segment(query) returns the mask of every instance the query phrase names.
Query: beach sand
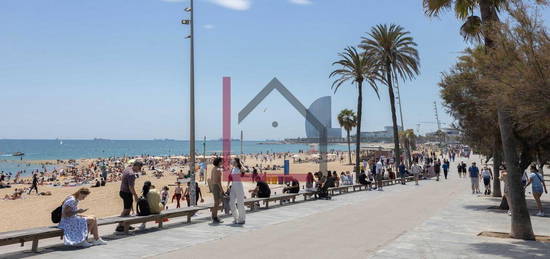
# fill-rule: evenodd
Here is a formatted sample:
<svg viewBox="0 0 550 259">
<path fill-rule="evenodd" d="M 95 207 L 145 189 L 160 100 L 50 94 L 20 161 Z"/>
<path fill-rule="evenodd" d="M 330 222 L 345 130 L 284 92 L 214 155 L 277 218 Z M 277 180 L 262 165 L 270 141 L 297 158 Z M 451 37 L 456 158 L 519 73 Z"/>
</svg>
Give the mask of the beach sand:
<svg viewBox="0 0 550 259">
<path fill-rule="evenodd" d="M 52 196 L 38 196 L 34 192 L 30 195 L 23 194 L 23 199 L 15 200 L 0 200 L 0 207 L 2 212 L 0 215 L 0 232 L 16 230 L 44 226 L 49 226 L 53 225 L 50 218 L 50 212 L 60 205 L 66 197 L 77 191 L 82 186 L 76 187 L 63 187 L 39 186 L 39 191 L 52 191 Z M 104 187 L 94 188 L 90 188 L 91 194 L 83 201 L 81 201 L 79 207 L 89 209 L 84 215 L 93 215 L 100 218 L 110 216 L 119 215 L 122 210 L 122 201 L 119 195 L 120 182 L 109 183 Z M 151 181 L 159 191 L 164 186 L 175 184 L 176 176 L 169 174 L 159 179 L 148 174 L 147 176 L 140 176 L 136 181 L 136 191 L 141 193 L 141 188 L 146 180 Z M 318 171 L 319 165 L 313 162 L 301 163 L 295 163 L 290 159 L 291 174 L 295 173 L 302 174 Z M 338 161 L 328 162 L 328 169 L 339 173 L 343 171 L 352 171 L 352 167 L 345 162 L 342 164 Z M 28 185 L 14 185 L 10 189 L 0 189 L 0 198 L 2 198 L 7 194 L 12 194 L 15 188 L 26 187 L 31 187 Z M 212 202 L 211 195 L 203 181 L 200 185 L 206 203 Z M 261 163 L 253 158 L 247 158 L 245 164 L 251 167 Z M 283 159 L 277 159 L 263 164 L 276 165 L 283 165 Z M 282 185 L 270 185 L 273 192 L 282 193 Z M 249 197 L 248 190 L 254 187 L 252 183 L 245 183 L 245 195 Z M 263 171 L 269 174 L 283 174 L 283 169 L 275 170 Z M 169 201 L 168 208 L 175 208 L 176 204 Z M 175 186 L 170 186 L 170 200 L 174 190 Z M 182 207 L 186 205 L 185 201 L 182 201 Z M 303 181 L 299 184 L 304 185 Z M 226 186 L 224 182 L 224 190 Z"/>
</svg>

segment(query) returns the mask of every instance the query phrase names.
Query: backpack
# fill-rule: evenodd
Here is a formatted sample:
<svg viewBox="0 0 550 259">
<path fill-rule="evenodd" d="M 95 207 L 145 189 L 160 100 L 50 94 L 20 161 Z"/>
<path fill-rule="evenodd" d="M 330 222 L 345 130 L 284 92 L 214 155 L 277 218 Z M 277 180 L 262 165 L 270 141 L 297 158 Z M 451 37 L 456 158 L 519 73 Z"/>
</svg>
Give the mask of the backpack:
<svg viewBox="0 0 550 259">
<path fill-rule="evenodd" d="M 149 205 L 147 199 L 143 196 L 142 196 L 138 199 L 137 204 L 137 215 L 140 216 L 146 216 L 151 214 L 150 211 Z"/>
<path fill-rule="evenodd" d="M 58 223 L 60 222 L 62 215 L 62 206 L 59 206 L 51 212 L 51 218 L 52 222 L 57 224 Z"/>
</svg>

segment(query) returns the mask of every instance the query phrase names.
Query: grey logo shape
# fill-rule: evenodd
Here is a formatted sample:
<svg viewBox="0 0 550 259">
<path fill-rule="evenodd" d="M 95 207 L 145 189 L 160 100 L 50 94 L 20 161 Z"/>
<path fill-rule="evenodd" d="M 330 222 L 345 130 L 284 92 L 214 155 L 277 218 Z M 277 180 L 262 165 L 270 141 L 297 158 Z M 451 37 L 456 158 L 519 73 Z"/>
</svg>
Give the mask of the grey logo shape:
<svg viewBox="0 0 550 259">
<path fill-rule="evenodd" d="M 327 138 L 327 128 L 318 120 L 316 116 L 309 111 L 280 81 L 276 78 L 274 78 L 244 107 L 238 114 L 238 123 L 240 124 L 273 90 L 277 90 L 306 120 L 314 126 L 319 133 L 319 154 L 320 156 L 319 171 L 326 175 L 327 171 L 327 157 L 326 159 L 328 141 Z"/>
</svg>

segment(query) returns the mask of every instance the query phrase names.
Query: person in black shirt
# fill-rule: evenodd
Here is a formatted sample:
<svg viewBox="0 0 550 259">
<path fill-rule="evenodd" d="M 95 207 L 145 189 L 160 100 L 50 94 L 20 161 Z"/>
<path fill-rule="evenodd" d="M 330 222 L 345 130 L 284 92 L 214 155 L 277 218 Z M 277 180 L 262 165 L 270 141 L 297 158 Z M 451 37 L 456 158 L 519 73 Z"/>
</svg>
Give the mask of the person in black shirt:
<svg viewBox="0 0 550 259">
<path fill-rule="evenodd" d="M 250 192 L 253 198 L 257 197 L 258 198 L 269 198 L 271 193 L 270 187 L 269 186 L 266 182 L 259 180 L 258 182 L 257 180 L 256 188 L 248 191 Z"/>
<path fill-rule="evenodd" d="M 283 190 L 283 193 L 299 193 L 300 189 L 299 181 L 294 178 L 291 179 L 291 184 L 286 186 Z"/>
<path fill-rule="evenodd" d="M 367 186 L 368 188 L 367 190 L 371 189 L 371 181 L 369 181 L 367 180 L 367 176 L 364 170 L 361 170 L 361 171 L 358 177 L 358 182 L 363 185 Z"/>
<path fill-rule="evenodd" d="M 38 194 L 38 186 L 37 188 L 38 182 L 38 178 L 37 174 L 33 174 L 32 184 L 30 189 L 28 193 L 29 194 L 31 193 L 33 189 L 37 192 L 35 193 Z"/>
</svg>

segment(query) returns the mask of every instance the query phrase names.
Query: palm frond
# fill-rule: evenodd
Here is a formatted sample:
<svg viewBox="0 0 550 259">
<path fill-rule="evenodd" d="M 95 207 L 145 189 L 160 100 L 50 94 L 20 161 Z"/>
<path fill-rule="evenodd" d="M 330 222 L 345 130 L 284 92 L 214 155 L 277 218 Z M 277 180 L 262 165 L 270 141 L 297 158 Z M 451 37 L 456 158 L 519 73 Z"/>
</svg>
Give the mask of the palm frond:
<svg viewBox="0 0 550 259">
<path fill-rule="evenodd" d="M 482 21 L 480 17 L 476 16 L 469 16 L 461 27 L 460 29 L 460 33 L 466 41 L 476 42 L 480 42 L 482 38 Z"/>
<path fill-rule="evenodd" d="M 442 12 L 452 7 L 452 0 L 423 0 L 423 4 L 424 10 L 426 15 L 431 16 L 437 17 Z"/>
</svg>

